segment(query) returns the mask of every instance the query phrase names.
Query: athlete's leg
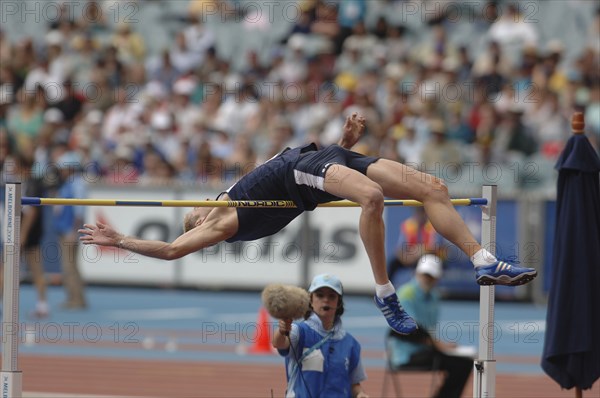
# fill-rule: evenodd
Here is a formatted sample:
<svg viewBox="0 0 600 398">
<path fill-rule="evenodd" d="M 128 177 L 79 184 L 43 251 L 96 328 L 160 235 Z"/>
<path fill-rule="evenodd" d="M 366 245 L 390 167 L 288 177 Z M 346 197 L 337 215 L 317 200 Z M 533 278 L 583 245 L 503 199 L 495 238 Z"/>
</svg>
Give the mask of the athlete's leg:
<svg viewBox="0 0 600 398">
<path fill-rule="evenodd" d="M 370 261 L 376 283 L 382 285 L 388 283 L 389 279 L 386 271 L 385 248 L 384 244 L 385 238 L 385 229 L 383 219 L 384 197 L 382 188 L 375 182 L 359 172 L 338 164 L 329 167 L 326 173 L 323 187 L 325 191 L 336 196 L 356 202 L 361 205 L 361 213 L 359 221 L 359 232 Z"/>
<path fill-rule="evenodd" d="M 423 202 L 427 216 L 438 233 L 461 249 L 470 259 L 481 247 L 451 203 L 447 187 L 441 179 L 425 173 L 420 172 L 403 164 L 385 159 L 381 159 L 367 167 L 367 176 L 382 187 L 384 196 L 397 199 L 413 199 Z"/>
<path fill-rule="evenodd" d="M 537 276 L 537 272 L 532 268 L 518 267 L 498 260 L 486 250 L 482 250 L 480 245 L 473 236 L 462 219 L 456 211 L 450 200 L 447 188 L 441 179 L 415 170 L 399 163 L 383 159 L 381 159 L 368 167 L 367 176 L 381 186 L 386 196 L 399 199 L 408 198 L 423 202 L 426 213 L 437 232 L 457 246 L 469 256 L 476 268 L 476 279 L 479 284 L 484 285 L 500 284 L 507 285 L 519 285 L 529 282 Z"/>
<path fill-rule="evenodd" d="M 382 312 L 388 323 L 398 334 L 412 334 L 417 328 L 416 322 L 411 318 L 401 306 L 393 287 L 387 275 L 384 244 L 385 236 L 385 229 L 383 219 L 384 197 L 382 187 L 360 172 L 341 165 L 337 164 L 329 167 L 325 176 L 323 189 L 330 194 L 359 203 L 361 207 L 361 212 L 359 224 L 359 232 L 370 261 L 374 277 L 377 284 L 375 300 L 376 305 Z"/>
</svg>

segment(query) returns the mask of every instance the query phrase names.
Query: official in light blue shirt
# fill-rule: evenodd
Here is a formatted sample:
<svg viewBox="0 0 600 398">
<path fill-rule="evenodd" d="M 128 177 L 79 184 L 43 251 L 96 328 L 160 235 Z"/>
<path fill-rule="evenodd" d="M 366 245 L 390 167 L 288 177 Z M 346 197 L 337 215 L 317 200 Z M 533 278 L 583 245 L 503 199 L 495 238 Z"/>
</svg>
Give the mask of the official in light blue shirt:
<svg viewBox="0 0 600 398">
<path fill-rule="evenodd" d="M 445 376 L 437 391 L 433 396 L 448 398 L 460 398 L 473 367 L 473 358 L 455 353 L 453 345 L 442 342 L 435 338 L 436 325 L 439 320 L 440 300 L 436 285 L 442 274 L 442 260 L 434 255 L 428 254 L 421 257 L 417 265 L 414 278 L 406 284 L 400 287 L 397 294 L 407 313 L 413 317 L 420 327 L 416 332 L 408 336 L 391 335 L 386 341 L 390 355 L 390 363 L 393 368 L 406 365 L 434 368 L 438 370 L 444 371 Z"/>
<path fill-rule="evenodd" d="M 434 334 L 439 317 L 439 294 L 437 290 L 433 290 L 427 291 L 422 288 L 416 276 L 398 289 L 398 296 L 400 301 L 407 312 L 416 319 L 420 328 L 432 335 Z M 399 340 L 394 340 L 394 346 L 392 358 L 392 364 L 396 366 L 408 364 L 412 355 L 424 348 L 422 344 L 409 341 Z"/>
<path fill-rule="evenodd" d="M 367 379 L 360 357 L 361 347 L 357 340 L 343 329 L 341 318 L 344 310 L 342 297 L 343 293 L 342 284 L 335 275 L 323 274 L 314 278 L 309 289 L 311 296 L 310 302 L 311 310 L 304 321 L 292 324 L 291 320 L 280 320 L 278 329 L 273 336 L 273 345 L 285 359 L 288 384 L 285 398 L 297 397 L 324 398 L 365 398 L 369 396 L 364 392 L 360 383 Z"/>
</svg>

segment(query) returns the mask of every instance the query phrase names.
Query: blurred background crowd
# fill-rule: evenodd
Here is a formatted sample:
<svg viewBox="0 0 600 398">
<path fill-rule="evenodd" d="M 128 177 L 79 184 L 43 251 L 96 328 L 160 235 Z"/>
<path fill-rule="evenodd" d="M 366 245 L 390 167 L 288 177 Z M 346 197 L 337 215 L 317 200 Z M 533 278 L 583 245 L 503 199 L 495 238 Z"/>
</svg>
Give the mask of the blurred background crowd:
<svg viewBox="0 0 600 398">
<path fill-rule="evenodd" d="M 67 160 L 81 169 L 87 182 L 168 184 L 181 183 L 217 187 L 226 186 L 285 147 L 311 141 L 325 145 L 337 142 L 345 116 L 356 111 L 368 118 L 366 137 L 355 147 L 355 151 L 397 160 L 446 179 L 452 192 L 468 193 L 485 181 L 498 184 L 503 195 L 525 191 L 553 192 L 556 176 L 552 167 L 570 132 L 570 116 L 577 110 L 586 113 L 586 132 L 595 148 L 600 148 L 600 8 L 597 1 L 509 1 L 307 0 L 292 1 L 180 0 L 107 0 L 76 2 L 5 2 L 0 44 L 0 168 L 8 156 L 16 154 L 33 167 L 32 173 L 44 177 L 49 165 Z"/>
</svg>

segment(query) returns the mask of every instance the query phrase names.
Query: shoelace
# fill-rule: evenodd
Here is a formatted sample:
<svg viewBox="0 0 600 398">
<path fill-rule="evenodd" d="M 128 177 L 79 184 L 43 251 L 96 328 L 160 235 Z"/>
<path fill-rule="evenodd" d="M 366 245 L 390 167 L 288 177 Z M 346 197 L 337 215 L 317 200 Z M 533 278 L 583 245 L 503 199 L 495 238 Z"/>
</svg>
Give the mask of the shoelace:
<svg viewBox="0 0 600 398">
<path fill-rule="evenodd" d="M 386 306 L 388 311 L 385 312 L 389 312 L 389 316 L 394 316 L 392 317 L 400 316 L 401 319 L 405 319 L 409 316 L 408 315 L 400 303 L 396 300 L 390 300 L 389 304 L 388 302 L 382 301 Z M 384 316 L 388 317 L 388 315 L 384 313 Z"/>
</svg>

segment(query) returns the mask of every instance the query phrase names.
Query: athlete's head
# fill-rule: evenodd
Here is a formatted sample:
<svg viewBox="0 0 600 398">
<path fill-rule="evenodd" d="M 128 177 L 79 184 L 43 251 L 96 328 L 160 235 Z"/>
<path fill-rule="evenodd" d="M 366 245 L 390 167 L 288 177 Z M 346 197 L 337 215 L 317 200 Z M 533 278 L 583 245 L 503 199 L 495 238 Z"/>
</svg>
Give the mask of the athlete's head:
<svg viewBox="0 0 600 398">
<path fill-rule="evenodd" d="M 188 212 L 184 217 L 184 232 L 187 232 L 192 229 L 202 224 L 202 223 L 208 215 L 212 209 L 207 207 L 195 207 L 192 211 Z"/>
</svg>

